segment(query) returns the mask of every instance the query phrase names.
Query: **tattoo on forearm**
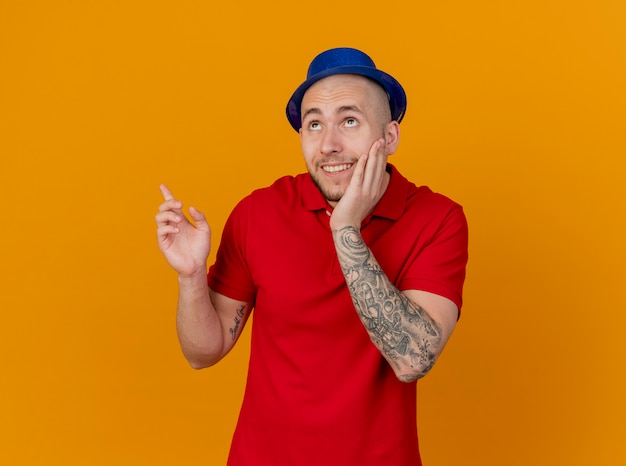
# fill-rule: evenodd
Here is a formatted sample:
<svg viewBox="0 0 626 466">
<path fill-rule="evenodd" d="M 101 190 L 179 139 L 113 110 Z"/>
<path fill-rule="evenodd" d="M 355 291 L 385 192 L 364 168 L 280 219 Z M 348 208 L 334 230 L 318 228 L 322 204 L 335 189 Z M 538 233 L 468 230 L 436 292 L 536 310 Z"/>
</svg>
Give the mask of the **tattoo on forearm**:
<svg viewBox="0 0 626 466">
<path fill-rule="evenodd" d="M 229 330 L 234 341 L 237 337 L 237 333 L 241 324 L 243 321 L 246 305 L 242 305 L 239 309 L 236 310 L 236 315 L 234 319 L 234 326 L 231 328 Z"/>
<path fill-rule="evenodd" d="M 432 320 L 422 308 L 411 301 L 393 286 L 361 237 L 360 232 L 354 227 L 346 227 L 339 230 L 333 230 L 333 234 L 340 263 L 357 312 L 375 344 L 389 361 L 403 362 L 412 369 L 420 372 L 419 376 L 424 375 L 434 364 L 437 350 L 441 342 L 441 330 L 438 324 Z M 412 380 L 417 377 L 407 376 L 405 380 Z"/>
</svg>

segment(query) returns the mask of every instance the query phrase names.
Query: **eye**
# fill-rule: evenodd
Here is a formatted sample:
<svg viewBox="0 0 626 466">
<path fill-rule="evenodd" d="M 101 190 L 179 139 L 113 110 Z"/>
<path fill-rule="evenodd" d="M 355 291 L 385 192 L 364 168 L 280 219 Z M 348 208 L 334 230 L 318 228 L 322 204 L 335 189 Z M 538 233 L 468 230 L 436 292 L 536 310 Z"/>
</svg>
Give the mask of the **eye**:
<svg viewBox="0 0 626 466">
<path fill-rule="evenodd" d="M 354 127 L 358 125 L 358 121 L 354 118 L 347 118 L 345 121 L 345 126 L 348 127 Z"/>
<path fill-rule="evenodd" d="M 320 123 L 317 121 L 312 121 L 307 125 L 309 130 L 314 131 L 316 131 L 320 129 L 321 127 Z"/>
</svg>

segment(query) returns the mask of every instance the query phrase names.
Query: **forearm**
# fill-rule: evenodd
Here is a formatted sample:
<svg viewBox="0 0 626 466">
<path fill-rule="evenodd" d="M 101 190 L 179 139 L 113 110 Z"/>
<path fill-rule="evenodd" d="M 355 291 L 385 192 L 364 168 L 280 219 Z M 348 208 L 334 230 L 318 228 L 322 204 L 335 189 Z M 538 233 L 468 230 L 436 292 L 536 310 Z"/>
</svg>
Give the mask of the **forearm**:
<svg viewBox="0 0 626 466">
<path fill-rule="evenodd" d="M 391 283 L 362 238 L 359 230 L 351 226 L 333 230 L 333 236 L 339 261 L 357 312 L 371 339 L 394 370 L 400 380 L 409 382 L 424 376 L 432 367 L 443 346 L 442 329 L 418 304 L 412 302 Z"/>
<path fill-rule="evenodd" d="M 190 277 L 179 276 L 179 295 L 176 321 L 178 337 L 183 353 L 192 367 L 198 369 L 213 365 L 224 356 L 224 333 L 222 324 L 211 300 L 205 274 L 200 274 Z"/>
</svg>

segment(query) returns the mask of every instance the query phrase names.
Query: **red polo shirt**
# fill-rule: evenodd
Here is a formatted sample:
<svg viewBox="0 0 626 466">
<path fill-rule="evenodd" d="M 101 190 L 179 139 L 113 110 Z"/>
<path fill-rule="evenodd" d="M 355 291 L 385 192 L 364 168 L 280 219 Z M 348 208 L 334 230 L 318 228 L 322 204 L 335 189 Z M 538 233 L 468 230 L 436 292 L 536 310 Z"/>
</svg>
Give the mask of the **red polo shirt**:
<svg viewBox="0 0 626 466">
<path fill-rule="evenodd" d="M 398 466 L 420 464 L 416 422 L 416 384 L 399 382 L 391 368 L 371 341 L 355 310 L 338 262 L 329 226 L 328 205 L 308 174 L 278 179 L 272 186 L 255 191 L 237 205 L 226 223 L 215 263 L 209 270 L 209 286 L 215 291 L 234 299 L 254 302 L 251 350 L 246 390 L 229 457 L 228 465 L 321 465 Z M 392 283 L 400 290 L 415 289 L 428 291 L 449 298 L 460 307 L 467 255 L 467 225 L 461 206 L 425 187 L 415 187 L 390 164 L 391 178 L 387 191 L 361 230 L 362 236 Z"/>
</svg>

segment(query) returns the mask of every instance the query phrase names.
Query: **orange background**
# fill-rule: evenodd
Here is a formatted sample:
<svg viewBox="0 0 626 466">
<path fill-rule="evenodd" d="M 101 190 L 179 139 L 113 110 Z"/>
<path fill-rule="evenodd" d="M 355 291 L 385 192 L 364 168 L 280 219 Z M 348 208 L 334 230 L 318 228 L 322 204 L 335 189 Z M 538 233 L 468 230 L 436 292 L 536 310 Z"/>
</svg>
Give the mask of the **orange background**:
<svg viewBox="0 0 626 466">
<path fill-rule="evenodd" d="M 411 179 L 446 194 L 464 205 L 470 223 L 471 245 L 464 310 L 457 330 L 435 369 L 419 385 L 419 420 L 423 457 L 427 465 L 626 465 L 625 286 L 626 197 L 624 190 L 626 143 L 626 11 L 623 0 L 570 1 L 566 0 L 400 2 L 319 2 L 7 1 L 0 2 L 0 186 L 2 190 L 0 328 L 0 463 L 31 465 L 219 465 L 225 461 L 244 386 L 248 347 L 246 335 L 232 354 L 213 369 L 196 372 L 187 366 L 177 346 L 174 322 L 176 279 L 156 248 L 154 217 L 160 198 L 158 184 L 165 181 L 179 198 L 206 211 L 213 229 L 215 250 L 227 214 L 242 196 L 280 176 L 304 171 L 297 137 L 283 116 L 286 99 L 302 80 L 312 56 L 327 48 L 347 45 L 362 48 L 403 83 L 410 100 L 399 152 L 391 160 Z"/>
</svg>

